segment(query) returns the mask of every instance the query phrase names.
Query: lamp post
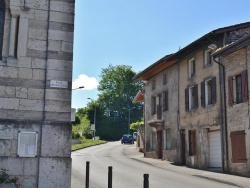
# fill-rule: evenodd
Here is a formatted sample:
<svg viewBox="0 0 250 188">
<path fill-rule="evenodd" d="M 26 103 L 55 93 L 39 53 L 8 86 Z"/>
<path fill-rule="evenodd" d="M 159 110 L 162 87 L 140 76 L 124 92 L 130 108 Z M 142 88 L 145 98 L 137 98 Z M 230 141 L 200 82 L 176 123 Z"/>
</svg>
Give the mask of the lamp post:
<svg viewBox="0 0 250 188">
<path fill-rule="evenodd" d="M 93 134 L 94 136 L 93 137 L 95 141 L 95 134 L 96 128 L 95 130 L 96 122 L 96 104 L 94 100 L 90 98 L 86 98 L 92 101 L 93 103 L 94 101 L 94 108 L 95 106 L 94 113 L 94 127 Z"/>
<path fill-rule="evenodd" d="M 84 86 L 80 86 L 80 87 L 72 89 L 73 90 L 81 89 L 85 87 Z"/>
<path fill-rule="evenodd" d="M 128 134 L 130 134 L 130 110 L 136 108 L 134 107 L 130 108 L 124 108 L 122 109 L 128 110 Z"/>
</svg>

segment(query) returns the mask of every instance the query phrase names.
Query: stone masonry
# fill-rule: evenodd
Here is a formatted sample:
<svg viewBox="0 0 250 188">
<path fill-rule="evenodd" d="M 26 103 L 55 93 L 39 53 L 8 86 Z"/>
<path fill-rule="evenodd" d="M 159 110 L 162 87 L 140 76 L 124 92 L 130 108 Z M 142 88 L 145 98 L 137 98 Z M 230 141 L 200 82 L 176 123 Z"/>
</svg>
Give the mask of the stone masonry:
<svg viewBox="0 0 250 188">
<path fill-rule="evenodd" d="M 56 187 L 69 188 L 71 184 L 71 125 L 70 121 L 71 109 L 71 93 L 73 49 L 74 15 L 74 8 L 75 4 L 74 0 L 1 0 L 5 6 L 5 13 L 3 43 L 2 56 L 0 60 L 0 168 L 6 168 L 11 176 L 17 176 L 20 180 L 22 187 L 27 188 L 52 188 Z M 38 134 L 36 148 L 37 152 L 35 157 L 19 157 L 17 154 L 19 144 L 18 139 L 19 132 L 32 132 Z M 53 85 L 54 81 L 59 84 Z"/>
</svg>

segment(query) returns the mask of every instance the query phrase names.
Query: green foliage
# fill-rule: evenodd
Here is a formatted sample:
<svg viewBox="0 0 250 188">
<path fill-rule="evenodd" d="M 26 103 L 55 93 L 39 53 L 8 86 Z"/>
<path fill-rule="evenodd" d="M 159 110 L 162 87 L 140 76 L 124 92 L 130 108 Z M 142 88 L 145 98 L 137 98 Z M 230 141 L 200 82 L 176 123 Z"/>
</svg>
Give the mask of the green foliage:
<svg viewBox="0 0 250 188">
<path fill-rule="evenodd" d="M 99 93 L 97 102 L 98 106 L 98 110 L 96 127 L 97 133 L 96 135 L 98 135 L 107 140 L 116 140 L 120 139 L 122 135 L 128 132 L 128 126 L 129 122 L 138 121 L 142 118 L 142 111 L 141 104 L 133 104 L 132 101 L 141 87 L 142 87 L 142 84 L 137 82 L 133 82 L 132 78 L 137 74 L 131 70 L 131 66 L 121 65 L 114 66 L 110 65 L 106 68 L 102 69 L 101 76 L 100 74 L 101 80 L 98 87 Z"/>
<path fill-rule="evenodd" d="M 106 143 L 106 141 L 102 140 L 95 140 L 87 139 L 83 139 L 81 144 L 76 144 L 72 146 L 72 151 L 74 151 L 80 149 L 81 149 L 92 146 Z"/>
<path fill-rule="evenodd" d="M 98 87 L 99 92 L 98 99 L 94 101 L 90 100 L 86 108 L 77 109 L 76 115 L 80 120 L 80 125 L 85 117 L 90 123 L 88 124 L 94 124 L 94 120 L 95 108 L 96 110 L 96 123 L 95 121 L 96 134 L 94 135 L 100 136 L 102 139 L 110 141 L 111 140 L 119 140 L 122 136 L 122 135 L 127 133 L 128 131 L 129 122 L 133 122 L 140 121 L 142 117 L 142 104 L 133 104 L 132 101 L 141 87 L 142 87 L 141 83 L 137 83 L 132 80 L 136 73 L 132 71 L 131 66 L 119 65 L 115 66 L 109 65 L 108 67 L 103 69 L 100 76 L 101 80 Z M 76 123 L 73 127 L 73 129 L 76 133 L 76 137 L 80 135 L 77 135 L 78 130 L 74 129 L 75 125 L 79 126 L 79 123 Z M 91 132 L 86 131 L 88 136 Z M 130 110 L 130 116 L 128 108 Z M 75 121 L 78 121 L 77 117 Z M 85 138 L 87 136 L 84 134 Z"/>
<path fill-rule="evenodd" d="M 130 125 L 130 129 L 133 130 L 138 130 L 138 126 L 142 127 L 141 128 L 142 131 L 144 128 L 144 122 L 142 121 L 139 122 L 135 122 L 131 124 Z"/>
<path fill-rule="evenodd" d="M 75 139 L 79 139 L 81 135 L 85 137 L 86 138 L 91 138 L 92 136 L 92 132 L 90 126 L 90 121 L 88 120 L 86 115 L 78 115 L 77 118 L 78 116 L 80 120 L 80 124 L 74 125 L 72 127 L 72 138 Z"/>
<path fill-rule="evenodd" d="M 0 172 L 0 184 L 13 184 L 18 188 L 21 186 L 18 178 L 16 177 L 10 178 L 10 177 L 7 172 L 8 170 L 2 168 Z"/>
</svg>

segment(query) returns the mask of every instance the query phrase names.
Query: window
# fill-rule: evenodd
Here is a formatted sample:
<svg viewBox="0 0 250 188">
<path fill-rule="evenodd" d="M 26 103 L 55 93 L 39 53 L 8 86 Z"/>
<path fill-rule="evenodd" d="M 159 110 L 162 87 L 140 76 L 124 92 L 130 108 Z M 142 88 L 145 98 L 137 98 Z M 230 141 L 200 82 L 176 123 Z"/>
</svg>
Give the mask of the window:
<svg viewBox="0 0 250 188">
<path fill-rule="evenodd" d="M 165 74 L 163 74 L 163 84 L 164 86 L 167 82 L 167 75 Z"/>
<path fill-rule="evenodd" d="M 228 100 L 229 106 L 232 106 L 233 104 L 237 104 L 245 102 L 248 100 L 248 86 L 247 88 L 248 81 L 247 74 L 247 70 L 245 70 L 241 72 L 241 74 L 234 76 L 229 76 L 228 79 Z"/>
<path fill-rule="evenodd" d="M 156 81 L 154 80 L 152 80 L 152 90 L 154 90 L 156 85 Z"/>
<path fill-rule="evenodd" d="M 189 132 L 189 155 L 192 156 L 196 154 L 196 134 L 195 130 L 189 130 L 188 134 Z"/>
<path fill-rule="evenodd" d="M 157 113 L 157 119 L 162 119 L 162 95 L 160 94 L 156 96 L 158 97 Z"/>
<path fill-rule="evenodd" d="M 4 0 L 0 0 L 0 61 L 2 58 L 2 53 L 3 39 L 4 29 L 5 13 L 5 5 Z"/>
<path fill-rule="evenodd" d="M 168 104 L 169 104 L 168 99 L 168 91 L 164 91 L 163 94 L 163 111 L 168 111 L 168 107 L 169 109 Z"/>
<path fill-rule="evenodd" d="M 156 151 L 157 149 L 157 139 L 156 132 L 152 132 L 151 137 L 151 147 L 152 151 Z"/>
<path fill-rule="evenodd" d="M 201 106 L 204 107 L 208 105 L 215 104 L 216 102 L 216 77 L 212 77 L 211 79 L 201 82 Z"/>
<path fill-rule="evenodd" d="M 195 74 L 195 59 L 193 58 L 189 60 L 188 64 L 189 74 L 189 78 L 193 77 Z"/>
<path fill-rule="evenodd" d="M 151 98 L 151 111 L 152 115 L 156 114 L 156 97 L 154 96 L 152 97 Z"/>
<path fill-rule="evenodd" d="M 189 110 L 197 109 L 198 107 L 198 86 L 197 84 L 193 86 L 185 89 L 185 107 L 186 111 L 191 111 Z"/>
<path fill-rule="evenodd" d="M 205 65 L 210 65 L 211 63 L 211 52 L 213 51 L 209 50 L 206 50 L 204 54 L 204 65 L 207 66 Z"/>
<path fill-rule="evenodd" d="M 234 131 L 236 132 L 231 132 L 230 137 L 231 137 L 232 155 L 232 159 L 233 163 L 247 163 L 246 150 L 245 132 L 246 131 Z"/>
<path fill-rule="evenodd" d="M 164 132 L 164 149 L 169 150 L 171 149 L 171 138 L 170 129 L 166 129 Z"/>
</svg>

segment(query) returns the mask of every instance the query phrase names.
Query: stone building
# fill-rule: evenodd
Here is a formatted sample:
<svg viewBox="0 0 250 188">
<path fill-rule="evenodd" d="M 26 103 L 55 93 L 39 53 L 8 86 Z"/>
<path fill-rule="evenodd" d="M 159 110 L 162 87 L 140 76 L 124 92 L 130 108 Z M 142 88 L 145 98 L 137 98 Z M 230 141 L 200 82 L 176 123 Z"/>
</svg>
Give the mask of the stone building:
<svg viewBox="0 0 250 188">
<path fill-rule="evenodd" d="M 21 183 L 22 187 L 31 188 L 70 187 L 71 181 L 71 125 L 70 121 L 71 107 L 71 92 L 73 48 L 74 14 L 74 0 L 0 0 L 0 109 L 0 167 L 8 170 L 9 175 L 18 177 Z"/>
<path fill-rule="evenodd" d="M 205 169 L 218 168 L 225 172 L 228 172 L 228 152 L 230 152 L 227 144 L 228 140 L 227 133 L 226 120 L 229 114 L 225 114 L 223 109 L 224 87 L 221 83 L 221 72 L 223 72 L 220 63 L 213 59 L 211 54 L 215 52 L 218 48 L 222 48 L 236 41 L 249 34 L 250 22 L 248 22 L 214 30 L 203 36 L 182 49 L 175 53 L 164 57 L 135 76 L 133 80 L 140 80 L 144 82 L 145 117 L 146 141 L 146 151 L 145 156 L 157 158 L 162 158 L 195 168 Z M 165 110 L 166 100 L 167 102 L 168 110 Z M 242 122 L 244 126 L 247 122 Z M 165 90 L 168 93 L 166 97 Z M 167 149 L 165 148 L 165 142 Z"/>
<path fill-rule="evenodd" d="M 145 156 L 154 158 L 165 159 L 174 162 L 178 162 L 177 152 L 178 154 L 178 104 L 178 89 L 179 85 L 178 78 L 178 65 L 173 65 L 177 60 L 172 59 L 172 55 L 167 55 L 148 68 L 138 74 L 134 78 L 134 80 L 143 80 L 144 84 L 143 92 L 144 102 L 145 131 Z"/>
<path fill-rule="evenodd" d="M 228 149 L 227 160 L 228 172 L 234 174 L 250 177 L 250 125 L 249 120 L 250 116 L 249 111 L 250 106 L 249 101 L 249 88 L 250 79 L 249 75 L 250 63 L 250 36 L 247 36 L 223 48 L 217 50 L 213 55 L 221 65 L 221 67 L 225 74 L 221 74 L 224 86 L 223 91 L 225 94 L 223 99 L 225 103 L 223 110 L 223 112 L 227 118 L 225 123 L 226 129 L 226 136 L 227 140 L 226 144 Z"/>
</svg>

